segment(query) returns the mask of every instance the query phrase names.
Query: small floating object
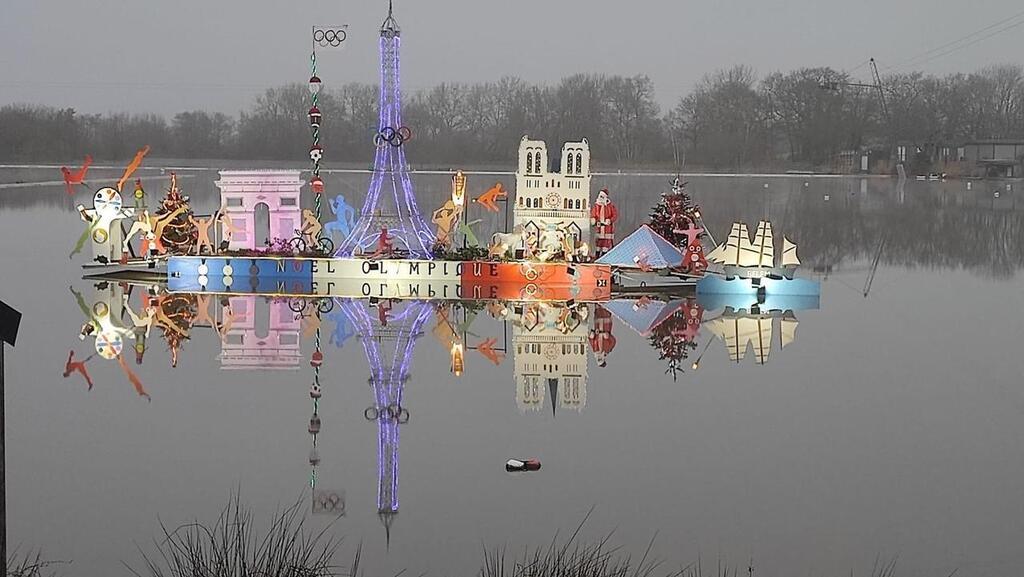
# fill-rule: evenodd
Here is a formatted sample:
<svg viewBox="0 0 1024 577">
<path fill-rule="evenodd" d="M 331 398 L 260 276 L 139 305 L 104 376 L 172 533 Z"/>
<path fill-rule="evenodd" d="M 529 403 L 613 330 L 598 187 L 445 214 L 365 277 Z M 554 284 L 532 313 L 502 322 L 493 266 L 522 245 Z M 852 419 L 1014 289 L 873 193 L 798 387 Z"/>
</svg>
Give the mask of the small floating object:
<svg viewBox="0 0 1024 577">
<path fill-rule="evenodd" d="M 323 355 L 321 351 L 314 351 L 311 357 L 310 364 L 313 367 L 320 367 L 323 362 Z"/>
<path fill-rule="evenodd" d="M 541 464 L 539 460 L 535 459 L 520 460 L 516 459 L 509 459 L 506 463 L 505 467 L 507 472 L 515 472 L 536 471 L 541 468 Z"/>
</svg>

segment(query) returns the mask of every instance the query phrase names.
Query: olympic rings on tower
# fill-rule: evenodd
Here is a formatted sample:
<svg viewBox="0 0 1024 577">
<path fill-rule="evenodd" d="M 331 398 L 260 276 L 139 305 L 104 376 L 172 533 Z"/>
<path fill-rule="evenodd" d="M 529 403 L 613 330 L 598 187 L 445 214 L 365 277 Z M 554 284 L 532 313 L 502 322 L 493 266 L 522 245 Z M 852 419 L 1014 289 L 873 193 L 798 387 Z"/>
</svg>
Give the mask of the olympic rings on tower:
<svg viewBox="0 0 1024 577">
<path fill-rule="evenodd" d="M 413 138 L 413 133 L 411 129 L 406 126 L 402 126 L 397 129 L 389 126 L 383 128 L 373 136 L 374 145 L 379 148 L 388 145 L 395 147 L 399 147 Z"/>
<path fill-rule="evenodd" d="M 347 39 L 347 34 L 346 30 L 339 28 L 334 29 L 330 28 L 315 28 L 313 32 L 313 40 L 319 47 L 340 47 L 343 42 Z"/>
</svg>

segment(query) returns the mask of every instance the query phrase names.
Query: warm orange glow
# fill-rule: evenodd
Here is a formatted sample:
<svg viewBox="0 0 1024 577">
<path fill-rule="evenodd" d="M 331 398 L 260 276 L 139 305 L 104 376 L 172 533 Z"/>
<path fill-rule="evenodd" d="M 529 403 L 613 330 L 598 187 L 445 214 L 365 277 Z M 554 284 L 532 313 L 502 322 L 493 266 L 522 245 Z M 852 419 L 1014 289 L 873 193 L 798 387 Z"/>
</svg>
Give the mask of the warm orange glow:
<svg viewBox="0 0 1024 577">
<path fill-rule="evenodd" d="M 462 343 L 458 341 L 452 343 L 451 352 L 451 372 L 455 374 L 455 376 L 462 376 L 464 369 L 464 347 Z"/>
</svg>

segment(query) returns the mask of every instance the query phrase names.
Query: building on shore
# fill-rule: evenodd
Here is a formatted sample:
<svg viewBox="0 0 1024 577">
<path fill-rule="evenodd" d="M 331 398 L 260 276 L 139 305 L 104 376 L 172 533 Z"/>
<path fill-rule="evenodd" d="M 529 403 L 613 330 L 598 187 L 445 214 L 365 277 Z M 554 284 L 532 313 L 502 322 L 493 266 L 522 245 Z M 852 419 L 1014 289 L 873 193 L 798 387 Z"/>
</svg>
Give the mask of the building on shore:
<svg viewBox="0 0 1024 577">
<path fill-rule="evenodd" d="M 968 142 L 963 145 L 963 160 L 965 164 L 965 175 L 983 177 L 1006 178 L 1019 178 L 1024 177 L 1024 139 L 993 139 L 989 140 L 980 140 Z"/>
</svg>

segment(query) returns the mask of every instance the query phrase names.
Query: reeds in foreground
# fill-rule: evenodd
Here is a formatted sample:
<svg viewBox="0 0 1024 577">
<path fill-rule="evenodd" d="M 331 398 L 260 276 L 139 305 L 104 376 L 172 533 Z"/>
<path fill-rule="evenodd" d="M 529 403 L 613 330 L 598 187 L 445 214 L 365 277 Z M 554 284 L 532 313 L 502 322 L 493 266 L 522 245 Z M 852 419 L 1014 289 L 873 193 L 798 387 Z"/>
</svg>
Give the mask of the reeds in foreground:
<svg viewBox="0 0 1024 577">
<path fill-rule="evenodd" d="M 237 492 L 222 511 L 214 524 L 210 526 L 197 522 L 170 529 L 161 522 L 163 539 L 154 543 L 157 554 L 149 555 L 141 551 L 145 566 L 142 570 L 149 577 L 323 577 L 356 574 L 360 557 L 359 549 L 355 553 L 353 563 L 348 573 L 342 573 L 332 562 L 340 542 L 327 534 L 330 525 L 317 532 L 307 531 L 304 503 L 300 501 L 274 515 L 269 527 L 262 534 L 256 529 L 251 509 L 242 505 Z M 129 570 L 138 577 L 142 577 L 142 573 L 128 565 Z"/>
<path fill-rule="evenodd" d="M 548 546 L 526 551 L 521 557 L 510 561 L 505 548 L 486 550 L 479 577 L 651 577 L 663 563 L 649 558 L 654 539 L 652 539 L 640 561 L 635 564 L 631 557 L 619 555 L 619 548 L 609 546 L 610 534 L 594 544 L 582 544 L 577 541 L 580 532 L 592 513 L 592 508 L 565 542 L 560 544 L 557 534 Z M 690 567 L 660 575 L 658 577 L 685 577 Z"/>
<path fill-rule="evenodd" d="M 22 554 L 16 549 L 8 555 L 7 564 L 7 577 L 41 577 L 53 575 L 53 571 L 50 568 L 55 565 L 65 564 L 64 562 L 43 560 L 40 552 Z"/>
</svg>

